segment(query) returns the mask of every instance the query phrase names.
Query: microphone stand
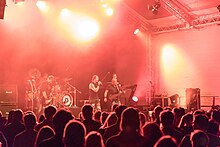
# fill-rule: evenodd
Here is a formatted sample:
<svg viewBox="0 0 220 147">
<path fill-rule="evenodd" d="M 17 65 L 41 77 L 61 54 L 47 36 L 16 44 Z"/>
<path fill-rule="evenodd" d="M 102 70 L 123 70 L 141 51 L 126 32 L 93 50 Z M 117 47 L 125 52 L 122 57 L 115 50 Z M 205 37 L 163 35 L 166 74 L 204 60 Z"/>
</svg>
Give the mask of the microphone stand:
<svg viewBox="0 0 220 147">
<path fill-rule="evenodd" d="M 73 105 L 74 108 L 77 108 L 78 107 L 76 104 L 77 103 L 77 100 L 76 100 L 76 94 L 78 92 L 80 95 L 82 92 L 72 85 L 70 83 L 66 82 L 67 85 L 68 85 L 75 90 L 73 91 L 74 95 L 73 95 L 73 100 L 74 102 L 73 101 L 74 105 Z M 71 106 L 72 106 L 72 105 Z"/>
<path fill-rule="evenodd" d="M 107 72 L 104 77 L 103 77 L 101 81 L 104 81 L 108 75 L 109 74 L 111 73 L 109 72 Z"/>
</svg>

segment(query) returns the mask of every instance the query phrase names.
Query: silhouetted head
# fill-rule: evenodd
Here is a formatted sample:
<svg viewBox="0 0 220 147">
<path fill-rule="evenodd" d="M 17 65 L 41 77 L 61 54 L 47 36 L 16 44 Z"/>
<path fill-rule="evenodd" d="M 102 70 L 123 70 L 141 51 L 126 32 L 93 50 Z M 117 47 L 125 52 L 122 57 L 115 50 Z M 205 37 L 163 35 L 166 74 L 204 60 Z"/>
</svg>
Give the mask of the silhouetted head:
<svg viewBox="0 0 220 147">
<path fill-rule="evenodd" d="M 100 120 L 101 118 L 101 123 L 104 124 L 109 114 L 106 112 L 102 112 L 101 116 Z"/>
<path fill-rule="evenodd" d="M 155 119 L 159 120 L 160 113 L 164 110 L 163 109 L 162 107 L 158 105 L 158 106 L 155 107 L 153 111 L 154 117 Z"/>
<path fill-rule="evenodd" d="M 173 112 L 168 110 L 164 110 L 164 111 L 160 113 L 160 120 L 164 128 L 165 127 L 173 127 L 174 123 L 174 116 Z"/>
<path fill-rule="evenodd" d="M 94 115 L 94 119 L 99 122 L 100 122 L 101 112 L 102 111 L 96 111 Z"/>
<path fill-rule="evenodd" d="M 111 112 L 108 116 L 106 120 L 107 122 L 107 126 L 110 126 L 116 123 L 118 118 L 117 117 L 115 112 Z"/>
<path fill-rule="evenodd" d="M 219 124 L 213 120 L 209 120 L 209 123 L 207 132 L 215 135 L 218 135 L 219 129 Z"/>
<path fill-rule="evenodd" d="M 199 130 L 195 130 L 195 131 L 191 133 L 190 138 L 192 146 L 193 147 L 208 147 L 209 139 L 207 135 L 203 131 Z"/>
<path fill-rule="evenodd" d="M 85 146 L 88 147 L 104 147 L 104 144 L 103 139 L 100 133 L 96 132 L 97 131 L 93 131 L 89 133 L 86 137 L 86 142 Z"/>
<path fill-rule="evenodd" d="M 213 110 L 212 115 L 212 119 L 219 123 L 220 123 L 220 110 Z"/>
<path fill-rule="evenodd" d="M 82 112 L 84 119 L 88 120 L 86 119 L 92 119 L 93 115 L 93 107 L 92 106 L 87 104 L 88 105 L 84 105 L 82 108 Z"/>
<path fill-rule="evenodd" d="M 34 114 L 28 113 L 30 114 L 26 114 L 24 117 L 24 124 L 26 129 L 29 130 L 33 130 L 36 124 L 36 116 Z"/>
<path fill-rule="evenodd" d="M 121 120 L 121 130 L 127 132 L 131 132 L 138 131 L 139 133 L 140 129 L 140 123 L 138 111 L 136 109 L 129 107 L 130 108 L 126 108 L 122 113 Z"/>
<path fill-rule="evenodd" d="M 56 112 L 56 108 L 53 106 L 49 106 L 45 108 L 44 113 L 46 118 L 48 119 L 52 119 L 54 115 Z"/>
<path fill-rule="evenodd" d="M 9 124 L 9 123 L 13 122 L 15 110 L 10 110 L 12 111 L 9 111 L 8 119 L 7 123 Z"/>
<path fill-rule="evenodd" d="M 62 137 L 64 128 L 68 121 L 72 119 L 73 118 L 70 112 L 67 111 L 63 109 L 62 109 L 58 111 L 57 112 L 54 116 L 53 121 L 53 122 L 56 135 L 59 135 L 57 136 Z"/>
<path fill-rule="evenodd" d="M 193 127 L 194 125 L 194 130 L 199 129 L 197 130 L 202 130 L 206 132 L 208 128 L 209 123 L 208 118 L 206 115 L 202 114 L 197 114 L 199 115 L 194 116 L 194 122 Z"/>
<path fill-rule="evenodd" d="M 13 120 L 15 122 L 22 122 L 23 120 L 23 111 L 19 109 L 18 109 L 14 111 Z"/>
<path fill-rule="evenodd" d="M 121 115 L 123 111 L 128 107 L 124 105 L 119 105 L 121 106 L 116 107 L 115 111 L 119 121 L 119 123 L 121 119 Z"/>
<path fill-rule="evenodd" d="M 166 135 L 167 136 L 162 136 L 156 143 L 154 146 L 155 147 L 177 147 L 178 146 L 176 141 L 173 137 Z"/>
<path fill-rule="evenodd" d="M 44 126 L 38 131 L 35 144 L 37 147 L 39 144 L 40 143 L 44 140 L 50 138 L 55 135 L 55 133 L 53 129 L 51 127 L 47 126 Z"/>
<path fill-rule="evenodd" d="M 84 125 L 80 122 L 75 120 L 72 120 L 68 122 L 65 127 L 63 137 L 63 141 L 65 145 L 65 146 L 69 147 L 73 147 L 75 146 L 79 147 L 83 147 L 85 143 L 85 138 L 86 130 Z"/>
<path fill-rule="evenodd" d="M 112 107 L 112 111 L 116 111 L 114 110 L 120 105 L 118 104 L 114 104 Z"/>
<path fill-rule="evenodd" d="M 147 123 L 142 127 L 143 131 L 143 134 L 147 141 L 151 143 L 151 144 L 155 144 L 163 135 L 162 131 L 160 129 L 159 125 L 158 125 L 155 123 Z"/>
<path fill-rule="evenodd" d="M 41 115 L 40 116 L 38 121 L 39 123 L 44 121 L 45 120 L 45 116 L 43 114 Z"/>
<path fill-rule="evenodd" d="M 145 123 L 146 121 L 146 116 L 143 112 L 139 112 L 139 117 L 141 124 L 142 127 Z"/>
</svg>

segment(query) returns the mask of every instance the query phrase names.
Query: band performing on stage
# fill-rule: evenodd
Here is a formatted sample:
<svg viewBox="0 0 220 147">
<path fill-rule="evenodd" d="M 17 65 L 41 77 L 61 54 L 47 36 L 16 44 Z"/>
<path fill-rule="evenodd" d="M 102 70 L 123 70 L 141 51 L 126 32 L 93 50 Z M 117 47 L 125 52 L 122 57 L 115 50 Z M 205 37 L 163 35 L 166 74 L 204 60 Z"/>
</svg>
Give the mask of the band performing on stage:
<svg viewBox="0 0 220 147">
<path fill-rule="evenodd" d="M 44 75 L 43 77 L 38 69 L 35 68 L 30 70 L 26 84 L 26 106 L 27 110 L 31 110 L 37 113 L 41 113 L 43 109 L 49 105 L 57 106 L 57 108 L 70 107 L 76 107 L 77 103 L 76 98 L 76 92 L 82 93 L 77 88 L 70 84 L 70 80 L 73 78 L 65 78 L 61 79 L 53 75 Z M 112 106 L 115 104 L 121 104 L 121 98 L 124 97 L 125 90 L 119 82 L 116 74 L 113 74 L 110 82 L 103 82 L 103 84 L 98 75 L 92 75 L 91 81 L 88 85 L 88 96 L 85 101 L 93 106 L 95 110 L 101 110 L 110 111 Z"/>
</svg>

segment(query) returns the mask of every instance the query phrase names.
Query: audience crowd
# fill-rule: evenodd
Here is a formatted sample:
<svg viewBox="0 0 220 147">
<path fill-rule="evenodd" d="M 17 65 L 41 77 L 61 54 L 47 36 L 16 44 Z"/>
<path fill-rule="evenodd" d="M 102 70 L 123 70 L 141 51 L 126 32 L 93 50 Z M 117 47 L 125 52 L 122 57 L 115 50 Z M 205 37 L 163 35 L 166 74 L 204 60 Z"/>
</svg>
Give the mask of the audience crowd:
<svg viewBox="0 0 220 147">
<path fill-rule="evenodd" d="M 152 114 L 147 112 L 145 113 L 140 111 L 136 108 L 123 105 L 114 105 L 111 112 L 94 111 L 93 107 L 87 104 L 83 106 L 78 116 L 74 116 L 67 108 L 58 109 L 53 106 L 49 106 L 44 109 L 44 114 L 38 117 L 31 111 L 24 112 L 19 109 L 10 111 L 9 115 L 5 118 L 0 112 L 0 146 L 5 147 L 178 147 L 220 147 L 219 129 L 220 117 L 220 111 L 219 107 L 213 107 L 208 111 L 200 110 L 196 110 L 188 112 L 183 108 L 179 107 L 166 107 L 156 106 L 152 112 Z"/>
</svg>

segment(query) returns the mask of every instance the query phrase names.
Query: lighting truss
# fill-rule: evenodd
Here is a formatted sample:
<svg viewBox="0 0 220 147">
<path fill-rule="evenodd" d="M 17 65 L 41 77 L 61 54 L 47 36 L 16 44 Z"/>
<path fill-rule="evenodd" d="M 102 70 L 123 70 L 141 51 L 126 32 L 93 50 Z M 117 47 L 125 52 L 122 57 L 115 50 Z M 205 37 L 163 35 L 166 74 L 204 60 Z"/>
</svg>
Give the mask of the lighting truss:
<svg viewBox="0 0 220 147">
<path fill-rule="evenodd" d="M 127 4 L 123 3 L 123 7 L 124 7 L 128 15 L 129 20 L 130 18 L 131 23 L 137 24 L 139 23 L 144 30 L 147 31 L 152 34 L 156 34 L 169 32 L 186 30 L 191 29 L 198 29 L 212 25 L 216 25 L 216 24 L 220 25 L 220 13 L 197 16 L 196 17 L 190 14 L 189 12 L 189 8 L 188 8 L 185 6 L 184 6 L 176 0 L 161 0 L 162 4 L 163 7 L 167 6 L 167 10 L 172 8 L 172 14 L 174 15 L 181 20 L 182 20 L 182 23 L 172 24 L 174 25 L 162 26 L 153 26 L 149 21 L 134 10 L 130 7 Z"/>
<path fill-rule="evenodd" d="M 209 26 L 218 24 L 219 26 L 220 24 L 220 14 L 212 14 L 208 15 L 204 15 L 199 17 L 191 22 L 191 25 L 187 23 L 177 24 L 166 26 L 159 27 L 155 27 L 153 28 L 151 33 L 154 34 L 164 33 L 167 32 L 178 31 L 192 29 L 201 29 L 201 28 Z"/>
<path fill-rule="evenodd" d="M 162 7 L 163 7 L 173 15 L 177 17 L 180 20 L 184 22 L 186 22 L 191 23 L 195 18 L 196 20 L 196 17 L 190 14 L 189 11 L 190 11 L 189 8 L 188 8 L 179 2 L 180 1 L 174 0 L 161 0 Z"/>
</svg>

